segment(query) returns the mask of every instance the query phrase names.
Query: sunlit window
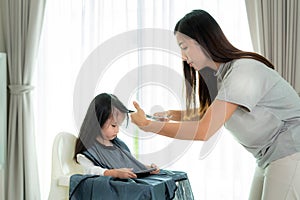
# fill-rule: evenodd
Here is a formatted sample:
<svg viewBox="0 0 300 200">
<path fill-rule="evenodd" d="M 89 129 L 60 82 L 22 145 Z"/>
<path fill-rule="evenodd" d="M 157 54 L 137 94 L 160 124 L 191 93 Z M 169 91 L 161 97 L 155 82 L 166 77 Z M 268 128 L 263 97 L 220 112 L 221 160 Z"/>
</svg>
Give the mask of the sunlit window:
<svg viewBox="0 0 300 200">
<path fill-rule="evenodd" d="M 209 12 L 216 19 L 231 42 L 238 48 L 243 50 L 252 51 L 246 11 L 244 0 L 200 0 L 196 1 L 192 0 L 141 1 L 131 0 L 124 1 L 112 0 L 91 0 L 87 1 L 61 0 L 52 0 L 47 3 L 36 74 L 35 111 L 39 172 L 41 187 L 42 199 L 47 199 L 50 186 L 51 174 L 51 156 L 53 139 L 58 132 L 65 131 L 77 135 L 79 126 L 84 114 L 85 103 L 97 94 L 103 92 L 114 93 L 121 98 L 125 105 L 133 110 L 132 101 L 137 100 L 147 113 L 171 109 L 179 109 L 184 108 L 184 91 L 181 61 L 172 32 L 177 21 L 187 13 L 194 9 L 203 9 Z M 119 135 L 128 145 L 137 158 L 150 163 L 160 163 L 161 167 L 175 170 L 186 171 L 192 184 L 195 199 L 223 199 L 234 200 L 247 199 L 252 177 L 252 173 L 255 161 L 231 136 L 224 128 L 216 145 L 205 159 L 199 158 L 203 142 L 183 142 L 139 131 L 131 124 L 127 130 L 122 130 Z M 171 35 L 164 34 L 171 47 L 159 48 L 160 44 L 154 44 L 158 40 L 162 40 L 161 36 L 153 35 L 153 49 L 145 44 L 151 36 L 142 34 L 132 37 L 137 29 L 145 29 L 147 33 L 153 30 L 169 31 Z M 85 78 L 85 84 L 76 85 L 83 70 L 95 56 L 101 60 L 99 66 L 92 68 Z M 175 144 L 184 147 L 181 152 L 177 152 L 171 148 Z M 126 39 L 135 39 L 132 43 L 138 44 L 137 48 L 131 47 L 131 43 Z M 75 94 L 77 90 L 83 91 L 79 95 Z M 118 41 L 123 36 L 125 40 Z"/>
</svg>

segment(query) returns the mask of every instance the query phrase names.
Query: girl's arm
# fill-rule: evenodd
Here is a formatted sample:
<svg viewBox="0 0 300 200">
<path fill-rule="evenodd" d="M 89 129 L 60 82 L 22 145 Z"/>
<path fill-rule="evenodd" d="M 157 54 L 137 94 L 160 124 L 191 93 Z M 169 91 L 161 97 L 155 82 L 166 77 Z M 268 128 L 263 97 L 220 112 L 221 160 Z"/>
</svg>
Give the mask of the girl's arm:
<svg viewBox="0 0 300 200">
<path fill-rule="evenodd" d="M 98 166 L 95 166 L 92 161 L 87 158 L 83 155 L 81 154 L 77 154 L 77 160 L 80 165 L 83 166 L 85 174 L 92 174 L 97 175 L 110 176 L 118 178 L 137 178 L 137 176 L 131 171 L 133 170 L 128 168 L 112 169 L 108 169 L 102 168 Z"/>
<path fill-rule="evenodd" d="M 215 100 L 210 106 L 207 110 L 203 117 L 198 121 L 193 121 L 171 122 L 165 122 L 151 121 L 145 118 L 145 114 L 143 110 L 139 106 L 135 101 L 134 105 L 137 110 L 136 113 L 131 114 L 131 118 L 132 122 L 136 124 L 140 128 L 145 131 L 149 132 L 153 132 L 161 135 L 173 138 L 185 140 L 200 140 L 204 141 L 207 140 L 220 129 L 223 124 L 230 118 L 239 105 L 219 100 Z"/>
<path fill-rule="evenodd" d="M 104 175 L 105 171 L 107 171 L 107 169 L 102 168 L 98 166 L 95 166 L 92 161 L 87 158 L 87 157 L 82 154 L 78 154 L 76 155 L 77 161 L 82 167 L 83 167 L 84 171 L 85 174 L 102 175 Z"/>
</svg>

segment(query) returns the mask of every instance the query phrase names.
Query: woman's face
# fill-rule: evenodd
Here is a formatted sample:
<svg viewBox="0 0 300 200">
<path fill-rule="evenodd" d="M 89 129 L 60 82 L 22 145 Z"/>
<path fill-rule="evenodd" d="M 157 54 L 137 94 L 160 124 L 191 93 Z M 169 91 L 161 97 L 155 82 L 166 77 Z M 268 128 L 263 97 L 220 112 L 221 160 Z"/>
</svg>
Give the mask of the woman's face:
<svg viewBox="0 0 300 200">
<path fill-rule="evenodd" d="M 176 35 L 177 42 L 181 50 L 182 58 L 185 61 L 189 64 L 189 66 L 193 68 L 197 71 L 198 71 L 208 66 L 214 69 L 215 69 L 215 65 L 213 61 L 209 58 L 207 56 L 203 51 L 203 50 L 199 44 L 193 39 L 184 34 L 177 32 Z"/>
<path fill-rule="evenodd" d="M 107 118 L 109 119 L 104 123 L 102 129 L 101 127 L 102 135 L 103 139 L 106 140 L 113 140 L 117 135 L 119 131 L 119 129 L 122 124 L 123 123 L 125 118 L 125 114 L 120 112 L 119 110 L 115 109 L 114 110 L 111 117 Z"/>
</svg>

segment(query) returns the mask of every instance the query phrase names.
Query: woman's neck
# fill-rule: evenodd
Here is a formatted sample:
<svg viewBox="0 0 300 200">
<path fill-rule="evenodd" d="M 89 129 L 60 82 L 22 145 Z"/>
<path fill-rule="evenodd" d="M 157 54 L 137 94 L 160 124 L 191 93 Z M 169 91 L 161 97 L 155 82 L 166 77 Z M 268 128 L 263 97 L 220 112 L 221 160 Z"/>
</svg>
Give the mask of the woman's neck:
<svg viewBox="0 0 300 200">
<path fill-rule="evenodd" d="M 211 67 L 210 68 L 214 69 L 212 70 L 218 71 L 219 67 L 220 67 L 221 63 L 217 62 L 214 62 L 214 65 Z"/>
</svg>

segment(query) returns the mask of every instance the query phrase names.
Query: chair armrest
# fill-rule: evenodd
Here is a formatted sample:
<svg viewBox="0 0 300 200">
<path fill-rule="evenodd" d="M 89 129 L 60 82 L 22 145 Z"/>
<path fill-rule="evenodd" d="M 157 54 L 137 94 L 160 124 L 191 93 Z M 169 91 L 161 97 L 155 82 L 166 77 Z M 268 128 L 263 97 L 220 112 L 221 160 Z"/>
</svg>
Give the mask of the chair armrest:
<svg viewBox="0 0 300 200">
<path fill-rule="evenodd" d="M 60 186 L 69 187 L 70 177 L 72 175 L 63 175 L 65 176 L 60 176 L 58 179 L 58 185 Z"/>
</svg>

